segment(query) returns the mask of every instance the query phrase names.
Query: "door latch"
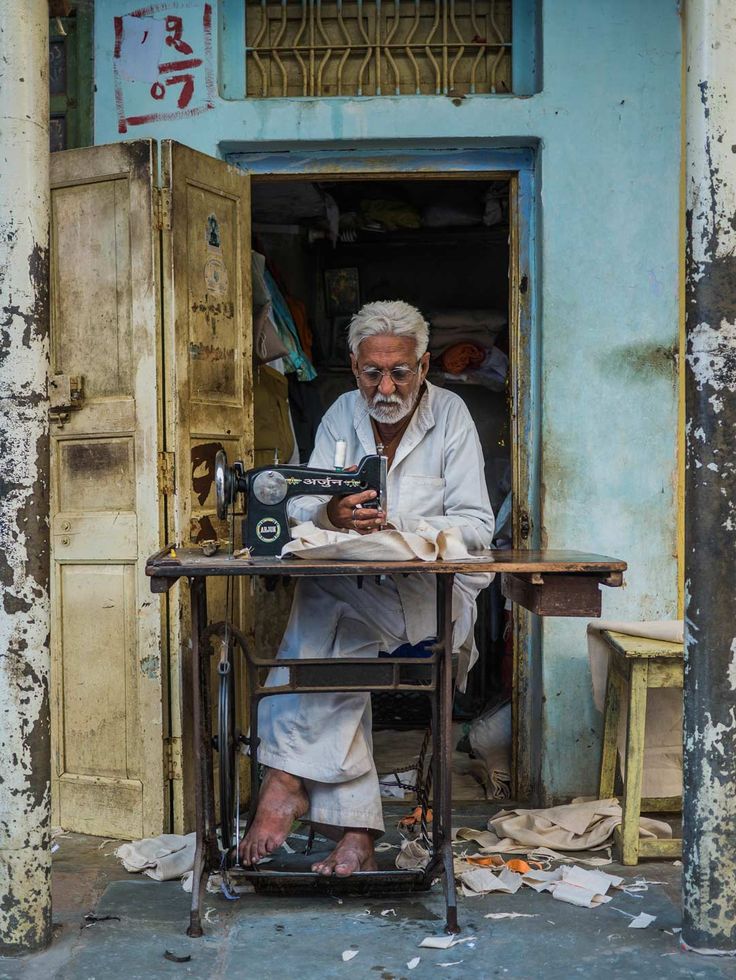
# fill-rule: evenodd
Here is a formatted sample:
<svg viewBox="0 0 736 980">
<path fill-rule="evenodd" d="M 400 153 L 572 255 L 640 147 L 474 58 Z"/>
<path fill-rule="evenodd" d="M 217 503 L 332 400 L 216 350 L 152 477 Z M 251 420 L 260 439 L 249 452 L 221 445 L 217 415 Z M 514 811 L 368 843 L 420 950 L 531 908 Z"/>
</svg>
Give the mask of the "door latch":
<svg viewBox="0 0 736 980">
<path fill-rule="evenodd" d="M 61 374 L 54 374 L 49 379 L 49 412 L 51 420 L 61 427 L 68 421 L 71 412 L 80 410 L 84 404 L 84 376 L 73 376 Z"/>
<path fill-rule="evenodd" d="M 531 522 L 529 512 L 524 509 L 519 512 L 519 533 L 521 540 L 526 540 L 529 538 L 531 530 Z"/>
</svg>

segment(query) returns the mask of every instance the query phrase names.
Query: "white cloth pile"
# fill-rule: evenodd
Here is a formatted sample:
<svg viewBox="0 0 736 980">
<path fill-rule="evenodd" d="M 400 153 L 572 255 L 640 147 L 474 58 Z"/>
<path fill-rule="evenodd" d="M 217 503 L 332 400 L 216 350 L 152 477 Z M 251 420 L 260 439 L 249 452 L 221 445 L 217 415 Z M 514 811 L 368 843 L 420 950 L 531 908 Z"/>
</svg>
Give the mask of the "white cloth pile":
<svg viewBox="0 0 736 980">
<path fill-rule="evenodd" d="M 388 529 L 364 536 L 352 530 L 346 532 L 319 528 L 312 522 L 303 523 L 291 529 L 292 540 L 283 547 L 281 557 L 288 555 L 317 559 L 369 561 L 411 561 L 417 559 L 428 562 L 437 560 L 452 561 L 473 561 L 464 543 L 461 531 L 457 528 L 438 529 L 421 520 L 413 531 Z"/>
<path fill-rule="evenodd" d="M 676 797 L 682 795 L 682 739 L 683 703 L 681 690 L 674 688 L 655 688 L 647 690 L 647 703 L 642 797 Z M 610 647 L 601 634 L 607 631 L 677 643 L 683 643 L 684 627 L 683 621 L 628 622 L 596 620 L 588 624 L 588 649 L 595 705 L 600 712 L 604 710 Z M 624 772 L 627 713 L 624 709 L 621 714 L 618 738 L 619 758 Z"/>
<path fill-rule="evenodd" d="M 494 346 L 497 335 L 505 328 L 508 319 L 505 311 L 486 309 L 450 309 L 433 312 L 430 316 L 431 327 L 429 344 L 432 356 L 436 357 L 449 347 L 460 342 L 468 342 L 489 348 Z"/>
<path fill-rule="evenodd" d="M 187 835 L 165 834 L 123 844 L 114 852 L 128 872 L 137 873 L 141 872 L 157 881 L 178 879 L 193 869 L 197 835 L 193 832 Z"/>
<path fill-rule="evenodd" d="M 622 811 L 617 799 L 602 800 L 575 800 L 570 804 L 544 809 L 518 809 L 500 812 L 488 821 L 490 836 L 483 841 L 481 851 L 487 853 L 521 853 L 537 847 L 546 847 L 562 851 L 594 850 L 606 846 L 613 836 L 614 828 L 622 823 Z M 640 838 L 672 838 L 672 828 L 665 822 L 640 816 Z"/>
<path fill-rule="evenodd" d="M 607 893 L 609 887 L 619 887 L 624 879 L 598 870 L 585 869 L 575 865 L 558 867 L 552 870 L 531 870 L 522 874 L 504 867 L 498 875 L 487 867 L 476 867 L 460 872 L 461 893 L 467 898 L 495 892 L 514 894 L 524 885 L 538 892 L 549 891 L 555 899 L 580 907 L 594 908 L 611 900 Z"/>
</svg>

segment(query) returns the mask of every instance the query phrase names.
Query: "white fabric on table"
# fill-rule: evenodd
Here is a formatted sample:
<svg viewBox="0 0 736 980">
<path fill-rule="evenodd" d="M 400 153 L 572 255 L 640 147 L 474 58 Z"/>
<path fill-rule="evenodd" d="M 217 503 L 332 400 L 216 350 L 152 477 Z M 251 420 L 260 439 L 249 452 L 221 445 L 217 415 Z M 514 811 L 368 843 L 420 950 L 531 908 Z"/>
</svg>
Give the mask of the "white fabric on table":
<svg viewBox="0 0 736 980">
<path fill-rule="evenodd" d="M 682 795 L 682 740 L 683 706 L 682 690 L 678 688 L 652 688 L 647 691 L 647 702 L 643 775 L 641 792 L 643 797 L 676 797 Z M 604 712 L 610 646 L 601 634 L 604 630 L 669 642 L 682 643 L 684 636 L 683 620 L 633 622 L 594 620 L 588 624 L 588 649 L 592 678 L 594 702 L 599 711 Z M 627 714 L 625 703 L 621 712 L 618 736 L 618 748 L 622 774 L 625 770 L 625 755 Z"/>
<path fill-rule="evenodd" d="M 310 521 L 291 528 L 292 540 L 282 548 L 282 557 L 290 554 L 306 558 L 324 560 L 391 561 L 473 561 L 472 556 L 467 551 L 459 528 L 454 527 L 443 530 L 433 528 L 425 522 L 419 523 L 414 531 L 386 529 L 367 535 L 362 535 L 355 531 L 321 529 Z"/>
<path fill-rule="evenodd" d="M 483 473 L 483 457 L 475 426 L 461 398 L 429 384 L 399 445 L 387 478 L 387 518 L 398 531 L 425 538 L 421 547 L 427 546 L 427 535 L 459 554 L 491 546 L 494 522 Z M 267 765 L 303 778 L 311 802 L 307 819 L 326 824 L 384 829 L 378 781 L 372 755 L 370 699 L 366 693 L 281 694 L 260 702 L 258 758 Z M 390 652 L 406 642 L 415 644 L 436 635 L 436 576 L 413 574 L 364 579 L 360 589 L 354 577 L 301 578 L 297 584 L 290 618 L 279 653 L 279 659 L 374 657 L 381 649 Z M 359 463 L 363 456 L 377 452 L 367 408 L 356 390 L 340 397 L 323 417 L 309 466 L 331 468 L 338 439 L 347 442 L 346 466 Z M 477 656 L 473 638 L 476 596 L 492 579 L 488 574 L 456 575 L 453 593 L 453 644 L 460 660 L 458 683 L 463 686 L 467 670 Z M 301 524 L 310 522 L 321 530 L 338 531 L 327 518 L 328 497 L 306 496 L 290 501 L 289 514 Z M 282 684 L 286 668 L 278 667 L 269 674 L 268 685 Z M 365 547 L 348 534 L 349 547 Z M 361 538 L 368 542 L 379 534 Z"/>
</svg>

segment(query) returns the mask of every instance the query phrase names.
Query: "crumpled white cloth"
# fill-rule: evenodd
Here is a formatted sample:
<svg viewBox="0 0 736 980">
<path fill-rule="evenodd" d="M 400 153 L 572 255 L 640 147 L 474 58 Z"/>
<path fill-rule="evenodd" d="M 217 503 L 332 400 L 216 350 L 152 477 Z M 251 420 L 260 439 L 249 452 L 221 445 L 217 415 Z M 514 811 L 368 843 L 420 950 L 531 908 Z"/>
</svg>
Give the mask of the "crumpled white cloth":
<svg viewBox="0 0 736 980">
<path fill-rule="evenodd" d="M 519 846 L 530 848 L 542 846 L 564 851 L 589 850 L 605 846 L 612 836 L 615 827 L 622 823 L 622 810 L 617 800 L 613 798 L 605 800 L 575 800 L 570 804 L 543 809 L 518 809 L 500 812 L 488 820 L 488 830 L 498 837 L 498 842 L 485 841 L 481 851 L 505 851 L 509 848 Z M 640 817 L 640 838 L 672 838 L 672 829 L 666 822 Z"/>
<path fill-rule="evenodd" d="M 414 531 L 384 530 L 367 535 L 362 535 L 355 531 L 338 531 L 319 528 L 312 521 L 300 524 L 291 529 L 292 540 L 283 547 L 281 556 L 292 555 L 317 559 L 369 561 L 409 561 L 418 559 L 427 562 L 438 560 L 455 561 L 473 560 L 464 543 L 460 529 L 453 527 L 440 530 L 421 520 Z"/>
<path fill-rule="evenodd" d="M 142 872 L 156 881 L 175 880 L 193 869 L 197 835 L 193 832 L 187 835 L 165 834 L 123 844 L 114 852 L 128 872 Z"/>
<path fill-rule="evenodd" d="M 682 795 L 682 730 L 683 708 L 682 690 L 673 688 L 654 688 L 647 691 L 647 705 L 642 793 L 643 797 L 675 797 Z M 683 620 L 630 622 L 594 620 L 588 623 L 588 649 L 591 671 L 594 701 L 597 709 L 603 713 L 604 708 L 610 647 L 601 634 L 603 630 L 682 644 L 684 638 L 684 625 Z M 622 772 L 625 768 L 626 710 L 621 715 L 618 737 L 618 746 Z"/>
</svg>

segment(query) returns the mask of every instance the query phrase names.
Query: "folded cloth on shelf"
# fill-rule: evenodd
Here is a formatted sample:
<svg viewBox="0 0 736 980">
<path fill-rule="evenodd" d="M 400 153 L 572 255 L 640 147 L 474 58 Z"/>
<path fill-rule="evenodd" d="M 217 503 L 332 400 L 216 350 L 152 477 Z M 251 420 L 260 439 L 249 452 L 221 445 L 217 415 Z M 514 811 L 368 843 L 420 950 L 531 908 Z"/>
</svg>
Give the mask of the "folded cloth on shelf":
<svg viewBox="0 0 736 980">
<path fill-rule="evenodd" d="M 193 832 L 187 835 L 165 834 L 154 837 L 126 843 L 117 848 L 115 854 L 128 872 L 142 872 L 153 879 L 159 881 L 176 879 L 193 869 L 197 835 Z"/>
<path fill-rule="evenodd" d="M 682 795 L 682 728 L 683 708 L 682 691 L 677 688 L 654 688 L 647 691 L 647 704 L 642 792 L 643 797 L 676 797 Z M 594 620 L 588 623 L 587 634 L 594 702 L 599 712 L 604 710 L 610 647 L 601 634 L 606 631 L 682 644 L 684 636 L 684 624 L 682 620 L 630 622 L 622 621 Z M 618 746 L 622 772 L 625 768 L 625 746 L 627 713 L 624 709 L 621 713 L 618 737 Z"/>
<path fill-rule="evenodd" d="M 451 346 L 445 350 L 440 359 L 443 370 L 451 374 L 460 374 L 467 368 L 475 368 L 480 366 L 484 361 L 486 354 L 485 348 L 471 343 L 462 342 Z"/>
<path fill-rule="evenodd" d="M 424 561 L 445 560 L 473 560 L 465 546 L 460 528 L 451 527 L 440 531 L 421 520 L 413 532 L 388 529 L 365 535 L 352 531 L 345 532 L 322 529 L 310 521 L 291 528 L 292 540 L 282 548 L 281 556 L 294 555 L 305 558 L 343 560 L 376 561 L 409 561 L 417 559 Z"/>
<path fill-rule="evenodd" d="M 430 349 L 433 355 L 437 356 L 450 346 L 463 342 L 475 344 L 481 347 L 492 347 L 498 334 L 503 330 L 507 323 L 507 314 L 502 311 L 487 309 L 450 309 L 436 311 L 429 316 L 430 326 Z"/>
<path fill-rule="evenodd" d="M 418 210 L 408 202 L 393 200 L 375 199 L 377 200 L 361 200 L 360 207 L 362 217 L 369 222 L 379 222 L 385 230 L 414 229 L 421 227 L 421 220 Z"/>
</svg>

